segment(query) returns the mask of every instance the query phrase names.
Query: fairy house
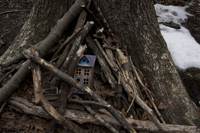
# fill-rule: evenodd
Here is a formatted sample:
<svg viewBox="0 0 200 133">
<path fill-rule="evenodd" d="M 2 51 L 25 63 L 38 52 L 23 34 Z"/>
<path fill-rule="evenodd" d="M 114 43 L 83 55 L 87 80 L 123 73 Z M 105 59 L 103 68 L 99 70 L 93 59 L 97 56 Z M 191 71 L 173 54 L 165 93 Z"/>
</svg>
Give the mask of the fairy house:
<svg viewBox="0 0 200 133">
<path fill-rule="evenodd" d="M 75 70 L 74 77 L 78 83 L 79 82 L 81 85 L 91 87 L 94 73 L 94 68 L 96 57 L 97 56 L 91 55 L 83 55 L 79 61 Z M 73 88 L 73 91 L 77 91 L 77 89 Z"/>
</svg>

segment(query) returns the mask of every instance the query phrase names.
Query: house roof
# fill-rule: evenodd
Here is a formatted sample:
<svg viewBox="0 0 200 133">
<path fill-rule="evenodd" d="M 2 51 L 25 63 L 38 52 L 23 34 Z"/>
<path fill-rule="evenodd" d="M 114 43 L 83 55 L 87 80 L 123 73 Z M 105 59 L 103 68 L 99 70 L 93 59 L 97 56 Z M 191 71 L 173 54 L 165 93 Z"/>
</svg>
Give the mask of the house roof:
<svg viewBox="0 0 200 133">
<path fill-rule="evenodd" d="M 78 62 L 77 66 L 90 67 L 94 67 L 95 62 L 96 58 L 96 56 L 92 55 L 83 55 L 79 61 L 79 64 Z"/>
</svg>

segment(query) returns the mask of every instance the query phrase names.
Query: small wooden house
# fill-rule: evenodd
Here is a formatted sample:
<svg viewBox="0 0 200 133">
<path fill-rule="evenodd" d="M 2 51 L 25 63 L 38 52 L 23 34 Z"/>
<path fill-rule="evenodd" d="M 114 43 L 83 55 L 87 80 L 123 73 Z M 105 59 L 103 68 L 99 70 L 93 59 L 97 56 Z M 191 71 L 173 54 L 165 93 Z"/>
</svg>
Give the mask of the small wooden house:
<svg viewBox="0 0 200 133">
<path fill-rule="evenodd" d="M 94 67 L 96 59 L 96 56 L 92 55 L 83 55 L 79 61 L 79 64 L 78 62 L 77 67 L 74 74 L 74 77 L 81 85 L 90 87 L 90 88 L 92 87 L 93 79 L 94 71 Z M 77 89 L 75 88 L 73 88 L 73 91 L 77 91 Z"/>
</svg>

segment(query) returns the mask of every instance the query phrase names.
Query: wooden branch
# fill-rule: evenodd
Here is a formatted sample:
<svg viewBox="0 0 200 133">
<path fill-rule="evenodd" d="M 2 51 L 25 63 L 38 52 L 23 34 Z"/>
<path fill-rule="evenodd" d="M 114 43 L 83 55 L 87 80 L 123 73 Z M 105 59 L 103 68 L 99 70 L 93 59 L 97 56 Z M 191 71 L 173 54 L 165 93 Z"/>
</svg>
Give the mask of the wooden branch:
<svg viewBox="0 0 200 133">
<path fill-rule="evenodd" d="M 146 89 L 143 88 L 147 88 L 146 87 L 142 82 L 138 74 L 132 61 L 131 56 L 129 60 L 132 66 L 132 68 L 134 72 L 135 73 L 138 80 L 141 85 L 142 86 L 144 91 L 149 99 L 157 115 L 161 121 L 161 122 L 165 124 L 165 122 L 162 116 L 158 110 L 155 104 L 149 94 L 146 90 Z"/>
<path fill-rule="evenodd" d="M 110 69 L 103 56 L 99 50 L 96 46 L 96 45 L 90 36 L 87 36 L 86 39 L 86 41 L 88 45 L 93 52 L 96 56 L 98 61 L 101 66 L 101 69 L 104 73 L 109 83 L 114 90 L 118 89 L 117 88 L 117 82 L 112 74 L 111 70 Z"/>
<path fill-rule="evenodd" d="M 40 66 L 35 63 L 33 61 L 31 65 L 32 69 L 33 81 L 34 92 L 35 96 L 35 101 L 34 99 L 35 104 L 39 104 L 42 100 L 40 99 L 44 98 L 43 95 L 43 91 L 41 87 L 41 72 L 39 67 Z M 38 56 L 39 56 L 38 52 L 34 53 Z"/>
<path fill-rule="evenodd" d="M 94 39 L 94 40 L 96 43 L 99 49 L 103 55 L 110 67 L 112 68 L 115 73 L 118 73 L 118 69 L 115 67 L 114 66 L 111 62 L 106 54 L 103 49 L 102 49 L 100 44 L 97 39 Z"/>
<path fill-rule="evenodd" d="M 120 49 L 115 50 L 117 51 L 117 55 L 120 65 L 118 65 L 122 67 L 122 71 L 124 72 L 123 76 L 127 82 L 128 83 L 130 84 L 132 89 L 134 90 L 135 94 L 139 96 L 143 99 L 144 99 L 140 89 L 139 88 L 135 81 L 131 71 L 130 70 L 131 67 L 127 57 L 122 53 Z"/>
<path fill-rule="evenodd" d="M 72 131 L 77 133 L 82 132 L 83 132 L 83 130 L 72 122 L 68 120 L 67 120 L 63 117 L 56 111 L 45 97 L 44 98 L 43 91 L 41 85 L 41 74 L 40 70 L 39 65 L 38 65 L 34 63 L 32 63 L 33 68 L 32 71 L 33 76 L 33 80 L 35 95 L 35 103 L 37 104 L 41 103 L 40 104 L 42 107 L 52 118 L 54 120 L 59 124 L 63 126 L 65 129 L 68 128 Z M 39 55 L 36 51 L 35 54 L 35 55 Z"/>
<path fill-rule="evenodd" d="M 76 103 L 88 105 L 95 105 L 103 107 L 107 107 L 107 105 L 102 104 L 98 102 L 92 101 L 81 100 L 73 99 L 67 99 L 67 102 L 74 103 Z"/>
<path fill-rule="evenodd" d="M 27 49 L 24 53 L 24 54 L 26 58 L 30 58 L 31 60 L 32 61 L 39 64 L 49 71 L 63 80 L 68 83 L 74 86 L 82 91 L 86 94 L 88 95 L 95 100 L 103 104 L 107 105 L 106 110 L 110 112 L 121 124 L 124 129 L 128 132 L 136 132 L 132 127 L 125 119 L 121 113 L 120 113 L 109 104 L 105 101 L 99 96 L 88 87 L 86 86 L 82 86 L 74 79 L 68 75 L 64 73 L 58 69 L 56 68 L 52 65 L 48 63 L 43 59 L 37 56 L 33 53 L 32 54 L 31 50 Z"/>
<path fill-rule="evenodd" d="M 20 54 L 16 56 L 10 60 L 7 61 L 2 63 L 3 64 L 1 64 L 4 68 L 9 66 L 15 63 L 17 63 L 21 60 L 25 59 L 26 58 L 22 55 L 24 54 Z"/>
<path fill-rule="evenodd" d="M 80 29 L 77 29 L 77 30 L 73 32 L 73 34 L 64 41 L 59 48 L 54 54 L 51 58 L 52 59 L 56 57 L 57 55 L 58 57 L 58 55 L 63 48 L 64 47 L 73 39 L 74 39 L 74 37 L 81 31 L 81 27 Z"/>
<path fill-rule="evenodd" d="M 10 104 L 22 110 L 25 114 L 29 114 L 38 116 L 44 118 L 50 119 L 50 116 L 39 106 L 37 106 L 24 99 L 20 97 L 12 97 L 8 100 L 8 104 Z M 66 109 L 64 116 L 66 118 L 70 120 L 76 121 L 78 123 L 82 124 L 87 123 L 91 123 L 100 125 L 102 124 L 95 119 L 89 114 L 88 113 L 83 111 L 73 110 Z M 126 119 L 136 130 L 141 131 L 154 132 L 159 133 L 163 133 L 163 131 L 158 128 L 153 122 L 149 121 L 143 121 L 131 119 Z M 169 129 L 169 132 L 171 132 L 178 133 L 176 132 L 185 133 L 199 133 L 200 131 L 200 129 L 195 126 L 178 125 L 166 124 L 161 124 L 164 125 Z M 121 125 L 113 116 L 109 115 L 102 114 L 101 117 L 111 124 L 117 126 L 121 126 Z"/>
<path fill-rule="evenodd" d="M 93 1 L 94 5 L 94 6 L 97 10 L 99 17 L 102 19 L 103 25 L 105 28 L 106 30 L 107 28 L 107 30 L 113 38 L 114 36 L 114 35 L 109 25 L 109 24 L 103 15 L 103 14 L 96 1 Z"/>
<path fill-rule="evenodd" d="M 24 62 L 20 62 L 20 63 L 15 65 L 12 69 L 3 76 L 0 78 L 0 85 L 2 83 L 4 79 L 10 75 L 12 73 L 17 70 L 19 70 L 23 63 Z"/>
<path fill-rule="evenodd" d="M 95 118 L 103 125 L 107 128 L 112 132 L 115 133 L 119 133 L 114 127 L 107 122 L 98 114 L 90 107 L 84 104 L 82 104 L 91 115 Z M 75 94 L 73 95 L 76 99 L 81 100 L 83 99 L 79 97 L 79 96 Z"/>
<path fill-rule="evenodd" d="M 10 10 L 8 11 L 0 12 L 0 15 L 7 14 L 7 13 L 20 12 L 27 12 L 29 10 Z"/>
<path fill-rule="evenodd" d="M 87 14 L 91 16 L 93 20 L 97 22 L 99 26 L 103 27 L 99 20 L 94 14 L 91 10 L 87 9 L 89 8 L 84 5 L 81 6 Z"/>
<path fill-rule="evenodd" d="M 82 10 L 81 5 L 85 5 L 87 2 L 87 0 L 76 0 L 76 1 L 67 12 L 61 19 L 57 21 L 57 23 L 51 31 L 49 35 L 42 41 L 40 43 L 39 49 L 41 58 L 42 57 L 44 57 L 44 56 L 51 47 L 52 47 L 69 25 L 76 17 Z M 20 69 L 0 90 L 0 105 L 2 105 L 9 96 L 18 88 L 22 81 L 23 81 L 30 71 L 28 68 L 28 67 L 31 63 L 31 61 L 29 59 Z"/>
<path fill-rule="evenodd" d="M 83 100 L 71 99 L 67 99 L 67 102 L 70 103 L 76 103 L 80 104 L 93 105 L 95 106 L 108 107 L 106 106 L 105 105 L 98 102 L 92 101 Z M 59 98 L 59 94 L 47 94 L 49 95 L 44 95 L 47 100 L 58 100 Z M 58 107 L 59 101 L 55 101 L 57 102 L 51 102 L 49 103 L 53 103 L 57 105 L 53 107 Z"/>
<path fill-rule="evenodd" d="M 84 25 L 86 20 L 87 14 L 84 10 L 80 13 L 75 29 L 74 30 L 74 31 L 79 30 L 77 29 L 83 28 Z M 88 9 L 90 7 L 91 1 L 92 0 L 88 0 L 87 7 Z"/>
</svg>

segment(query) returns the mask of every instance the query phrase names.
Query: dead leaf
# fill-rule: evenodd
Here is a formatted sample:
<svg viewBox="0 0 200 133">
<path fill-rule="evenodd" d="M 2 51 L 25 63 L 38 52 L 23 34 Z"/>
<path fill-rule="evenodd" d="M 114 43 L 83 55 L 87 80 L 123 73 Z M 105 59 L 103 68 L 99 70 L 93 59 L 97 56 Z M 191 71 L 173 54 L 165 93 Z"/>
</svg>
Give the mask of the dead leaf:
<svg viewBox="0 0 200 133">
<path fill-rule="evenodd" d="M 125 108 L 122 108 L 121 113 L 122 111 L 122 113 L 125 117 L 126 118 L 127 118 L 127 114 L 126 113 Z"/>
<path fill-rule="evenodd" d="M 109 35 L 108 36 L 106 39 L 106 41 L 110 44 L 115 45 L 120 41 L 114 38 Z"/>
<path fill-rule="evenodd" d="M 162 110 L 167 109 L 167 106 L 161 101 L 158 107 L 158 109 Z"/>
</svg>

